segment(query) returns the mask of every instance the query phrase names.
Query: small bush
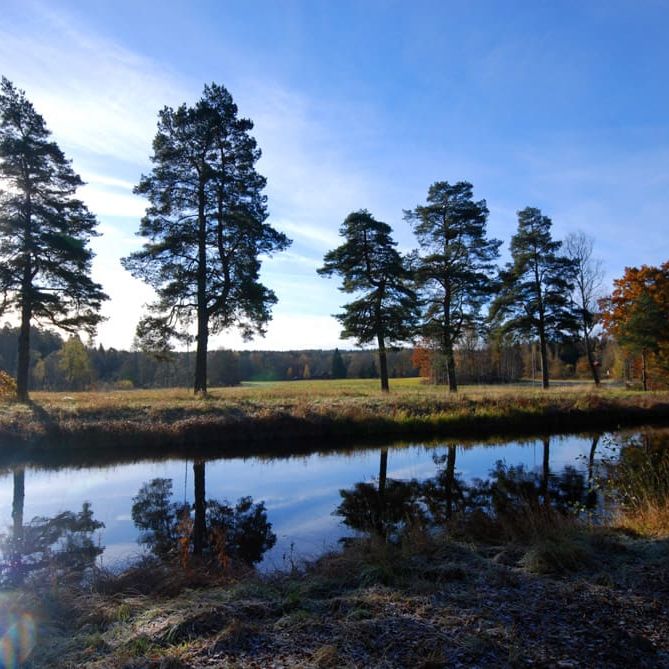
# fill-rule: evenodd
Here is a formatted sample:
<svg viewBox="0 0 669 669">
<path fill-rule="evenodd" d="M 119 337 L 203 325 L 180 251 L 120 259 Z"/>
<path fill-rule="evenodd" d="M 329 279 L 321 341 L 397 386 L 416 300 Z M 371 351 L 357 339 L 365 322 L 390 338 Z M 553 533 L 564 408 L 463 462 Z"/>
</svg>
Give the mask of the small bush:
<svg viewBox="0 0 669 669">
<path fill-rule="evenodd" d="M 0 399 L 8 399 L 16 397 L 16 383 L 13 377 L 4 370 L 0 370 Z"/>
<path fill-rule="evenodd" d="M 531 572 L 539 574 L 559 574 L 567 572 L 577 571 L 590 565 L 593 559 L 591 548 L 583 538 L 566 534 L 556 534 L 538 540 L 530 547 L 521 559 L 521 565 Z"/>
</svg>

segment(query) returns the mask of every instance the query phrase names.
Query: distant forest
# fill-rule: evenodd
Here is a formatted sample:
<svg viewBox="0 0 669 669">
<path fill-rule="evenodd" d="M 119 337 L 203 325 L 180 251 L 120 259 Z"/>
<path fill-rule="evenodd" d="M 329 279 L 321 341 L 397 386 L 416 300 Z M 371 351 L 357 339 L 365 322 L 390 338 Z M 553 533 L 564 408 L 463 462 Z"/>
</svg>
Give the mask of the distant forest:
<svg viewBox="0 0 669 669">
<path fill-rule="evenodd" d="M 30 384 L 32 390 L 68 390 L 191 387 L 196 352 L 175 352 L 164 358 L 143 351 L 86 346 L 76 337 L 65 340 L 55 332 L 34 328 L 31 333 L 31 355 Z M 211 386 L 233 386 L 245 381 L 297 381 L 309 379 L 353 378 L 378 378 L 377 353 L 373 349 L 348 351 L 332 350 L 269 351 L 241 351 L 217 350 L 208 352 L 208 381 Z M 540 379 L 540 361 L 536 345 L 529 344 L 497 345 L 471 339 L 456 351 L 464 383 L 507 383 L 525 379 Z M 551 374 L 557 378 L 588 378 L 587 362 L 576 342 L 551 345 Z M 422 349 L 404 348 L 388 351 L 388 367 L 391 378 L 430 376 L 433 372 Z M 596 342 L 605 376 L 626 377 L 630 372 L 618 348 L 611 340 L 601 339 Z M 6 324 L 0 331 L 0 368 L 13 375 L 16 371 L 18 328 Z"/>
</svg>

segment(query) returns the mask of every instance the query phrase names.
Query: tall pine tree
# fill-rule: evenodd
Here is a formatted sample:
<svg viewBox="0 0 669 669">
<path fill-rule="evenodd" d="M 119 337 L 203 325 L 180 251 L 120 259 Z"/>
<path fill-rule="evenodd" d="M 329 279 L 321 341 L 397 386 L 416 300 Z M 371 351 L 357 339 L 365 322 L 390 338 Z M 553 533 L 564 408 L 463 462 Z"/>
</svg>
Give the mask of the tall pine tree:
<svg viewBox="0 0 669 669">
<path fill-rule="evenodd" d="M 435 182 L 429 189 L 426 205 L 419 205 L 413 210 L 405 211 L 405 219 L 411 223 L 419 243 L 421 253 L 416 270 L 416 276 L 426 308 L 422 331 L 424 337 L 436 343 L 439 353 L 445 359 L 449 390 L 455 393 L 457 386 L 454 349 L 467 330 L 478 329 L 483 321 L 481 314 L 482 305 L 488 300 L 493 288 L 493 277 L 496 271 L 495 261 L 499 254 L 500 241 L 486 238 L 488 210 L 485 200 L 473 201 L 473 186 L 465 181 L 452 185 L 447 182 Z"/>
<path fill-rule="evenodd" d="M 268 216 L 264 188 L 267 182 L 254 168 L 261 154 L 255 140 L 250 134 L 254 124 L 249 119 L 241 118 L 229 92 L 222 85 L 205 86 L 202 98 L 193 106 L 182 105 L 177 110 L 167 107 L 159 113 L 158 131 L 153 144 L 153 173 L 142 177 L 135 191 L 150 201 L 138 233 L 148 239 L 141 250 L 124 259 L 122 264 L 135 276 L 143 279 L 157 291 L 158 299 L 138 325 L 138 337 L 148 349 L 170 349 L 172 340 L 187 335 L 189 326 L 196 323 L 197 341 L 194 389 L 196 393 L 207 391 L 207 350 L 209 335 L 237 326 L 246 340 L 264 332 L 277 296 L 259 281 L 260 257 L 289 247 L 290 240 L 265 222 Z"/>
<path fill-rule="evenodd" d="M 396 244 L 392 239 L 390 226 L 375 219 L 366 209 L 349 214 L 340 228 L 340 234 L 346 242 L 324 256 L 324 265 L 317 272 L 324 276 L 339 275 L 343 281 L 341 290 L 346 293 L 359 295 L 358 299 L 343 306 L 344 311 L 336 316 L 343 326 L 341 338 L 355 338 L 360 346 L 376 341 L 378 348 L 381 388 L 386 393 L 389 389 L 387 359 L 387 345 L 406 341 L 414 335 L 417 316 L 417 300 L 415 292 L 409 287 L 410 275 L 405 265 L 405 261 L 395 248 Z"/>
<path fill-rule="evenodd" d="M 491 319 L 499 325 L 501 332 L 514 332 L 522 337 L 539 337 L 542 368 L 542 383 L 544 388 L 549 388 L 548 342 L 550 338 L 559 339 L 563 334 L 577 332 L 578 322 L 572 307 L 570 296 L 574 286 L 574 262 L 567 257 L 559 254 L 562 243 L 553 239 L 551 234 L 552 220 L 536 208 L 528 207 L 518 212 L 518 230 L 511 240 L 510 248 L 512 260 L 500 274 L 502 288 L 491 308 Z"/>
<path fill-rule="evenodd" d="M 24 92 L 17 89 L 4 77 L 0 86 L 0 290 L 2 294 L 0 314 L 17 314 L 20 323 L 17 370 L 17 395 L 19 400 L 26 401 L 29 395 L 30 343 L 30 323 L 52 325 L 71 332 L 83 331 L 92 336 L 101 319 L 100 310 L 102 302 L 107 298 L 102 289 L 90 276 L 93 254 L 88 245 L 90 238 L 96 235 L 97 220 L 74 194 L 83 183 L 50 135 L 43 118 L 26 98 Z"/>
</svg>

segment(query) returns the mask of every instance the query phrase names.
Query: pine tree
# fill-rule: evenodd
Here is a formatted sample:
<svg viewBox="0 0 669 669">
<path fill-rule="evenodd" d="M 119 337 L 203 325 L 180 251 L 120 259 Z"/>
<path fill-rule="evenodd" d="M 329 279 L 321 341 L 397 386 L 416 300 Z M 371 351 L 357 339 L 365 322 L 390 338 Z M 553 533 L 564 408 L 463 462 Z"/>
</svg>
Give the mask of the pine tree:
<svg viewBox="0 0 669 669">
<path fill-rule="evenodd" d="M 50 135 L 43 118 L 26 98 L 24 92 L 17 89 L 4 77 L 0 87 L 0 223 L 0 290 L 2 294 L 0 314 L 13 313 L 18 315 L 20 323 L 17 371 L 17 398 L 27 401 L 30 363 L 30 327 L 33 322 L 53 325 L 71 332 L 84 331 L 92 336 L 101 319 L 100 310 L 102 302 L 107 298 L 100 285 L 92 281 L 90 275 L 93 253 L 88 247 L 89 239 L 96 234 L 96 220 L 83 203 L 75 197 L 75 192 L 83 183 Z"/>
<path fill-rule="evenodd" d="M 331 375 L 333 379 L 342 379 L 346 378 L 347 374 L 347 370 L 340 351 L 337 347 L 334 352 L 332 357 L 331 370 Z"/>
<path fill-rule="evenodd" d="M 147 197 L 150 204 L 141 222 L 139 234 L 148 239 L 142 249 L 123 260 L 124 267 L 156 289 L 159 298 L 138 326 L 138 338 L 146 348 L 168 350 L 175 338 L 187 336 L 189 326 L 196 322 L 197 340 L 194 388 L 196 393 L 207 391 L 207 349 L 209 335 L 237 326 L 245 339 L 264 333 L 276 295 L 259 282 L 260 255 L 266 256 L 289 247 L 290 240 L 267 224 L 266 196 L 262 193 L 267 181 L 254 168 L 261 155 L 254 138 L 249 134 L 253 127 L 252 121 L 239 117 L 231 95 L 222 85 L 205 86 L 202 98 L 193 106 L 182 105 L 177 110 L 167 107 L 159 113 L 158 131 L 153 144 L 153 173 L 142 177 L 134 192 Z"/>
<path fill-rule="evenodd" d="M 386 347 L 392 343 L 406 341 L 413 336 L 417 319 L 417 300 L 415 292 L 409 287 L 410 276 L 404 260 L 395 248 L 396 244 L 392 239 L 390 225 L 375 220 L 366 209 L 349 214 L 340 228 L 340 234 L 346 242 L 324 256 L 324 266 L 317 271 L 324 276 L 340 275 L 343 280 L 341 290 L 346 293 L 357 293 L 361 297 L 343 307 L 344 311 L 336 316 L 343 326 L 341 338 L 355 338 L 360 346 L 375 341 L 378 347 L 381 387 L 384 392 L 389 391 Z"/>
<path fill-rule="evenodd" d="M 422 331 L 424 337 L 437 343 L 439 353 L 445 360 L 450 392 L 457 391 L 454 350 L 466 331 L 480 328 L 483 321 L 481 309 L 493 290 L 493 277 L 496 271 L 494 263 L 499 254 L 500 241 L 486 238 L 488 210 L 485 200 L 473 201 L 473 186 L 465 181 L 452 185 L 447 182 L 435 182 L 428 191 L 427 204 L 405 212 L 405 219 L 412 224 L 422 252 L 416 268 L 416 276 L 426 308 Z"/>
<path fill-rule="evenodd" d="M 542 384 L 544 388 L 549 388 L 549 368 L 548 345 L 549 338 L 558 338 L 565 333 L 574 333 L 579 326 L 571 306 L 570 296 L 573 289 L 574 263 L 567 257 L 558 254 L 563 243 L 552 239 L 551 233 L 552 221 L 537 208 L 528 207 L 518 212 L 518 231 L 512 238 L 510 247 L 512 260 L 500 274 L 502 290 L 491 306 L 491 319 L 496 322 L 503 333 L 513 332 L 525 337 L 539 337 L 542 368 Z"/>
</svg>

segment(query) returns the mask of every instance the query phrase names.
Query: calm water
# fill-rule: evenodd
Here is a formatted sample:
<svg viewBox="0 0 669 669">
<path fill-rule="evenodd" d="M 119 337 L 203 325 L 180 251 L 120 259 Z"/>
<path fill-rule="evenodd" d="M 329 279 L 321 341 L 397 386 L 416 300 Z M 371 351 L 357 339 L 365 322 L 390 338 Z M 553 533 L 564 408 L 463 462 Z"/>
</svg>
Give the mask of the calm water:
<svg viewBox="0 0 669 669">
<path fill-rule="evenodd" d="M 229 459 L 209 460 L 199 471 L 204 474 L 206 498 L 233 503 L 249 495 L 255 503 L 264 502 L 267 519 L 276 538 L 274 546 L 266 551 L 260 563 L 261 570 L 287 566 L 287 559 L 312 558 L 337 545 L 339 539 L 354 533 L 334 512 L 342 501 L 341 490 L 350 490 L 360 483 L 378 484 L 383 448 L 374 448 L 355 452 L 276 459 Z M 119 565 L 147 549 L 138 543 L 139 530 L 132 516 L 133 501 L 145 485 L 155 479 L 169 479 L 172 485 L 171 504 L 193 504 L 195 483 L 193 461 L 170 460 L 94 468 L 46 470 L 26 468 L 24 476 L 8 470 L 0 479 L 0 531 L 10 535 L 17 523 L 12 510 L 16 508 L 16 486 L 24 481 L 23 524 L 28 525 L 35 517 L 52 518 L 65 511 L 80 512 L 84 503 L 89 503 L 95 520 L 105 525 L 93 534 L 94 543 L 105 549 L 97 559 L 105 566 Z M 464 484 L 486 478 L 498 460 L 511 466 L 522 465 L 530 472 L 545 473 L 547 454 L 551 474 L 558 474 L 571 466 L 587 475 L 588 463 L 591 459 L 592 437 L 581 436 L 551 437 L 549 455 L 542 439 L 491 446 L 487 445 L 457 446 L 455 450 L 455 473 Z M 442 472 L 445 466 L 434 461 L 448 453 L 446 445 L 387 447 L 387 480 L 426 480 Z M 606 449 L 607 437 L 602 437 L 598 449 Z"/>
</svg>

